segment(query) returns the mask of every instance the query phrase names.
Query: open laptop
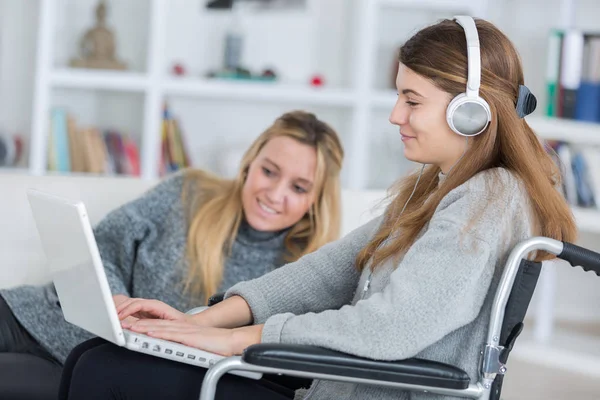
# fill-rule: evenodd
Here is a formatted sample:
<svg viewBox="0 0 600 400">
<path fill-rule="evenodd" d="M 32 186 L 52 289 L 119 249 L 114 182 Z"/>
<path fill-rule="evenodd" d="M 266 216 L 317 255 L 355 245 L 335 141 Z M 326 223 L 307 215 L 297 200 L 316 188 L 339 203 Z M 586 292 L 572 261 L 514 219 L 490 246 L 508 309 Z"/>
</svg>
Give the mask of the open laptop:
<svg viewBox="0 0 600 400">
<path fill-rule="evenodd" d="M 75 201 L 29 188 L 27 194 L 54 284 L 58 295 L 65 320 L 85 330 L 117 345 L 135 351 L 175 361 L 207 368 L 225 357 L 216 354 L 122 329 L 116 310 L 108 282 L 85 206 L 81 201 Z M 234 374 L 260 380 L 262 374 L 244 371 L 233 371 Z"/>
</svg>

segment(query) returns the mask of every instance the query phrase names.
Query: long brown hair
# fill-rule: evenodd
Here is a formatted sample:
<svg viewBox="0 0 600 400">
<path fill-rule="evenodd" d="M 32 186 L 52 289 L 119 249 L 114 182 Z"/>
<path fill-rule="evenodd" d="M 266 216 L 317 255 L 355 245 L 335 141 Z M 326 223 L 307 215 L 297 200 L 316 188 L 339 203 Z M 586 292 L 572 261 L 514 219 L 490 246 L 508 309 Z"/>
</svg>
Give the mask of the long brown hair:
<svg viewBox="0 0 600 400">
<path fill-rule="evenodd" d="M 476 22 L 480 42 L 482 71 L 480 94 L 490 105 L 492 120 L 484 132 L 470 139 L 471 146 L 438 188 L 440 168 L 432 166 L 426 168 L 412 198 L 402 214 L 401 210 L 408 200 L 419 175 L 415 172 L 399 182 L 392 190 L 393 199 L 386 211 L 384 222 L 371 241 L 357 256 L 357 266 L 361 271 L 371 260 L 373 268 L 390 259 L 406 252 L 433 215 L 440 202 L 450 191 L 464 183 L 481 171 L 497 167 L 504 168 L 512 173 L 521 181 L 530 199 L 536 234 L 560 240 L 573 241 L 576 236 L 576 225 L 570 208 L 556 187 L 560 184 L 560 172 L 527 122 L 519 118 L 515 110 L 519 85 L 525 83 L 519 55 L 510 40 L 492 24 L 479 18 Z M 465 90 L 467 74 L 467 49 L 464 29 L 453 20 L 444 20 L 418 32 L 400 48 L 399 61 L 409 69 L 428 79 L 439 88 L 454 97 Z M 536 254 L 537 261 L 552 257 L 547 253 Z"/>
<path fill-rule="evenodd" d="M 293 261 L 338 238 L 340 227 L 340 201 L 341 191 L 339 177 L 344 154 L 342 145 L 335 130 L 311 113 L 300 111 L 292 111 L 281 116 L 257 138 L 244 155 L 236 178 L 232 180 L 220 178 L 205 171 L 191 170 L 186 173 L 186 187 L 184 191 L 184 201 L 192 211 L 187 239 L 187 258 L 189 265 L 189 271 L 186 282 L 186 289 L 197 295 L 203 296 L 205 301 L 217 291 L 222 279 L 225 259 L 229 253 L 243 217 L 242 192 L 249 167 L 267 142 L 276 137 L 287 136 L 316 149 L 317 161 L 315 182 L 316 194 L 314 203 L 301 220 L 291 227 L 285 238 L 285 248 L 284 261 Z"/>
</svg>

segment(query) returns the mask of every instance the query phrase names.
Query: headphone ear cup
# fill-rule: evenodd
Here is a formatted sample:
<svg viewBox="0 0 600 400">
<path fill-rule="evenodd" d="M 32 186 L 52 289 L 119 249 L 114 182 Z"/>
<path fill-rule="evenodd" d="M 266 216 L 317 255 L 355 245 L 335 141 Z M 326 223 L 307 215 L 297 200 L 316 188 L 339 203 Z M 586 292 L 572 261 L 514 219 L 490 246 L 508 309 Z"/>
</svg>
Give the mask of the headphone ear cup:
<svg viewBox="0 0 600 400">
<path fill-rule="evenodd" d="M 483 98 L 479 97 L 476 98 L 468 97 L 465 92 L 455 97 L 450 103 L 447 108 L 447 121 L 451 129 L 456 133 L 463 136 L 475 136 L 483 132 L 491 120 L 491 112 L 488 104 Z"/>
</svg>

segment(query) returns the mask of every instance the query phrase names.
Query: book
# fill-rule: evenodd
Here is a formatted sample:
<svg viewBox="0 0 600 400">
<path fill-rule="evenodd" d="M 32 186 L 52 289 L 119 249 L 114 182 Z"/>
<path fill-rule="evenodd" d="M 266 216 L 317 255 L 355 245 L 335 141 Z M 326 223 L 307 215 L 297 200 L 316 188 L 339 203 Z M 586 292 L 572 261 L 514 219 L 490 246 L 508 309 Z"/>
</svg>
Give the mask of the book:
<svg viewBox="0 0 600 400">
<path fill-rule="evenodd" d="M 583 54 L 584 50 L 584 36 L 583 32 L 576 30 L 568 30 L 564 32 L 562 48 L 561 68 L 560 77 L 561 92 L 560 94 L 561 116 L 565 118 L 575 119 L 575 111 L 577 95 L 581 80 Z"/>
<path fill-rule="evenodd" d="M 61 172 L 70 172 L 71 170 L 69 142 L 69 138 L 67 129 L 67 115 L 65 110 L 61 108 L 56 108 L 52 110 L 52 127 L 53 141 L 56 160 L 55 170 Z"/>
<path fill-rule="evenodd" d="M 600 35 L 586 35 L 585 37 L 582 67 L 582 79 L 577 94 L 577 98 L 575 110 L 575 119 L 592 122 L 600 122 Z"/>
<path fill-rule="evenodd" d="M 551 31 L 548 40 L 547 64 L 546 77 L 547 102 L 546 115 L 554 117 L 559 116 L 558 107 L 559 83 L 563 33 L 562 31 L 556 29 Z"/>
</svg>

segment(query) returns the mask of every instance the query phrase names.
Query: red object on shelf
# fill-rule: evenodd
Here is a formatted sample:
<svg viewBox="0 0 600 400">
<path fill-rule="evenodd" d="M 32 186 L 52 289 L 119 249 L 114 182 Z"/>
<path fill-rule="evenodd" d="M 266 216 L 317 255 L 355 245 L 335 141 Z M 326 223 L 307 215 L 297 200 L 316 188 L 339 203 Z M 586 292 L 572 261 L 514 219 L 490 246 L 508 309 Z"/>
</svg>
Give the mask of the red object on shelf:
<svg viewBox="0 0 600 400">
<path fill-rule="evenodd" d="M 310 83 L 311 85 L 316 87 L 320 87 L 324 85 L 324 78 L 320 75 L 314 75 L 311 79 Z"/>
<path fill-rule="evenodd" d="M 178 63 L 175 63 L 173 67 L 173 73 L 178 76 L 186 75 L 185 74 L 186 72 L 184 67 L 182 64 Z"/>
</svg>

